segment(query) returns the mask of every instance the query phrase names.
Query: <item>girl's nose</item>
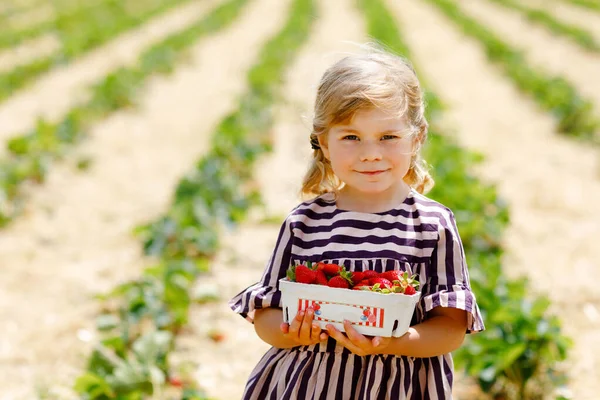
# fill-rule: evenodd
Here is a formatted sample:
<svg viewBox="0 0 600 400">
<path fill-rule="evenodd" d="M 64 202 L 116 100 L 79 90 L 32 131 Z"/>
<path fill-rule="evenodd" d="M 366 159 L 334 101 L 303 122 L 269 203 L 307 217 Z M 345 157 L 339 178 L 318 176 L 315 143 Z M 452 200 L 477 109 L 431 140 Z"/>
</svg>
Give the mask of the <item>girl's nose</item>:
<svg viewBox="0 0 600 400">
<path fill-rule="evenodd" d="M 361 147 L 360 157 L 361 161 L 372 161 L 381 160 L 382 156 L 381 150 L 378 143 L 368 142 L 362 142 Z"/>
</svg>

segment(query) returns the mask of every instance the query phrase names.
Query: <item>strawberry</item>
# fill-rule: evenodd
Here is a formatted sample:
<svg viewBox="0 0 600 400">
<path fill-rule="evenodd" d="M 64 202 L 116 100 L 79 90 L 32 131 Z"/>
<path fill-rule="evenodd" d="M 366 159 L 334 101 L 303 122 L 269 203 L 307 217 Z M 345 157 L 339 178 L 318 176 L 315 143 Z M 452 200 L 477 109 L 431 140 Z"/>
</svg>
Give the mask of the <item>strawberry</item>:
<svg viewBox="0 0 600 400">
<path fill-rule="evenodd" d="M 379 276 L 382 278 L 384 278 L 392 282 L 396 280 L 400 280 L 401 272 L 399 271 L 393 270 L 389 270 L 391 271 L 386 271 L 380 274 Z"/>
<path fill-rule="evenodd" d="M 381 287 L 390 288 L 392 287 L 392 283 L 387 279 L 378 277 L 374 278 L 369 279 L 369 283 L 372 285 L 379 284 L 380 286 Z"/>
<path fill-rule="evenodd" d="M 208 337 L 215 342 L 222 342 L 224 339 L 225 341 L 225 336 L 223 332 L 216 330 L 212 330 L 208 332 Z"/>
<path fill-rule="evenodd" d="M 323 285 L 327 286 L 328 285 L 328 281 L 327 277 L 323 271 L 319 270 L 316 271 L 316 276 L 315 283 L 319 285 Z"/>
<path fill-rule="evenodd" d="M 329 280 L 328 285 L 330 287 L 340 288 L 344 288 L 348 289 L 350 286 L 348 280 L 341 276 L 334 276 Z"/>
<path fill-rule="evenodd" d="M 342 270 L 345 270 L 345 268 L 336 264 L 317 263 L 317 270 L 323 271 L 326 275 L 330 276 L 334 276 L 339 274 Z"/>
<path fill-rule="evenodd" d="M 183 387 L 183 382 L 180 378 L 176 377 L 169 377 L 168 382 L 171 386 L 178 387 L 180 388 Z"/>
<path fill-rule="evenodd" d="M 351 273 L 351 279 L 354 285 L 355 284 L 356 284 L 364 279 L 364 272 L 356 271 L 352 272 Z"/>
<path fill-rule="evenodd" d="M 407 286 L 405 289 L 404 294 L 408 295 L 412 295 L 416 293 L 416 291 L 414 287 L 412 286 Z"/>
<path fill-rule="evenodd" d="M 379 274 L 379 273 L 375 271 L 371 270 L 368 270 L 364 271 L 363 279 L 369 279 L 374 278 L 380 275 Z"/>
<path fill-rule="evenodd" d="M 370 285 L 368 280 L 364 280 L 353 286 L 354 291 L 355 290 L 370 290 L 371 285 Z"/>
<path fill-rule="evenodd" d="M 297 283 L 312 284 L 316 279 L 316 271 L 311 269 L 304 265 L 298 265 L 295 270 L 296 280 Z"/>
</svg>

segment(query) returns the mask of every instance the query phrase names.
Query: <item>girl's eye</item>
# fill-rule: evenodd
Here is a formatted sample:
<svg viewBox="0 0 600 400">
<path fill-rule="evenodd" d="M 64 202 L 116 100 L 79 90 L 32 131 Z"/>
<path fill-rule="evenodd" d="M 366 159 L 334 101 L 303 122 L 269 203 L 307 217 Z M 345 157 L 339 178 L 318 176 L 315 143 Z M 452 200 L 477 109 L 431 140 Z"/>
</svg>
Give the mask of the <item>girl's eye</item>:
<svg viewBox="0 0 600 400">
<path fill-rule="evenodd" d="M 399 136 L 395 135 L 385 135 L 381 138 L 384 140 L 388 140 L 399 139 Z"/>
<path fill-rule="evenodd" d="M 357 135 L 347 135 L 342 138 L 344 140 L 349 140 L 354 141 L 359 139 Z"/>
</svg>

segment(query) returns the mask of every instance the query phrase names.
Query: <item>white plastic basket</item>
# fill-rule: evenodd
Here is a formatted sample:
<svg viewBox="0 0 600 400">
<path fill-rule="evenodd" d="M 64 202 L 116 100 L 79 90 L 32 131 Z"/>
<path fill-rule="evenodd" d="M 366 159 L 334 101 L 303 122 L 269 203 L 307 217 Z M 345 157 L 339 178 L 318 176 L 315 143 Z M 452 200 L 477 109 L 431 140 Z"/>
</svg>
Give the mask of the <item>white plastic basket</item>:
<svg viewBox="0 0 600 400">
<path fill-rule="evenodd" d="M 385 294 L 374 292 L 336 288 L 319 285 L 292 282 L 285 278 L 279 281 L 280 289 L 282 293 L 283 317 L 285 322 L 289 323 L 294 319 L 298 312 L 312 306 L 315 310 L 314 320 L 324 330 L 327 324 L 333 324 L 339 331 L 344 331 L 343 320 L 349 320 L 354 328 L 361 334 L 386 337 L 400 337 L 408 330 L 416 305 L 420 298 L 420 291 L 413 295 L 395 294 Z"/>
</svg>

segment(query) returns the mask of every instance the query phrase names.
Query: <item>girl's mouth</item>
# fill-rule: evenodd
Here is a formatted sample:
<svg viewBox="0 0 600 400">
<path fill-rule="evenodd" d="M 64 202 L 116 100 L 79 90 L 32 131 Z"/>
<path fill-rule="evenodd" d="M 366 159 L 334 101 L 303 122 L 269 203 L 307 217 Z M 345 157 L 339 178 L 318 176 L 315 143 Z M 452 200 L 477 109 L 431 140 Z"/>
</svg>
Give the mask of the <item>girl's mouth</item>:
<svg viewBox="0 0 600 400">
<path fill-rule="evenodd" d="M 375 171 L 359 171 L 359 173 L 371 176 L 380 174 L 386 172 L 386 170 L 377 170 Z"/>
</svg>

